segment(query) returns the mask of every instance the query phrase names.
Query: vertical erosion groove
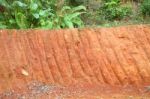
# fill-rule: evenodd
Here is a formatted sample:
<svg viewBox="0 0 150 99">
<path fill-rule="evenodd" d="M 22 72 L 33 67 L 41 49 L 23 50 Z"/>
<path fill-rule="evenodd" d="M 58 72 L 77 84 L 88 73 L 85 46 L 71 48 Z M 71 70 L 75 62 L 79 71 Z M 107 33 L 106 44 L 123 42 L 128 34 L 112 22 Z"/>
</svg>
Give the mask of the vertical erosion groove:
<svg viewBox="0 0 150 99">
<path fill-rule="evenodd" d="M 49 54 L 49 52 L 50 46 L 49 48 L 50 44 L 48 44 L 49 37 L 48 39 L 49 35 L 48 34 L 49 32 L 48 31 L 44 33 L 42 31 L 41 35 L 43 39 L 43 43 L 45 54 L 46 61 L 48 66 L 48 71 L 50 71 L 50 75 L 48 76 L 51 76 L 52 81 L 50 82 L 57 83 L 57 80 L 55 80 L 55 76 L 53 75 L 56 73 L 53 73 L 53 65 L 51 61 L 52 61 L 51 57 L 52 59 L 52 54 Z M 56 71 L 57 71 L 57 70 L 56 69 Z"/>
<path fill-rule="evenodd" d="M 149 27 L 144 27 L 143 30 L 147 40 L 150 46 L 150 31 Z"/>
<path fill-rule="evenodd" d="M 24 84 L 26 84 L 25 82 L 25 78 L 22 78 L 21 74 L 20 76 L 21 72 L 21 68 L 19 64 L 18 64 L 20 60 L 21 56 L 19 53 L 20 53 L 17 47 L 17 45 L 15 45 L 16 41 L 14 41 L 18 38 L 16 38 L 17 32 L 16 30 L 10 30 L 3 34 L 3 41 L 7 40 L 5 41 L 7 42 L 3 42 L 5 43 L 4 46 L 7 54 L 6 54 L 8 59 L 7 60 L 11 69 L 12 69 L 14 74 L 13 73 L 12 84 L 11 82 L 13 90 L 15 87 L 17 91 L 19 88 L 20 87 L 22 87 L 25 89 L 27 88 L 23 87 L 24 85 Z M 18 54 L 20 55 L 17 55 Z"/>
<path fill-rule="evenodd" d="M 95 73 L 93 72 L 91 64 L 88 58 L 88 56 L 86 52 L 87 49 L 86 46 L 85 47 L 81 38 L 81 33 L 83 32 L 80 32 L 79 28 L 76 34 L 77 40 L 76 42 L 76 46 L 78 46 L 77 50 L 78 49 L 79 50 L 81 58 L 81 60 L 83 63 L 83 68 L 85 68 L 85 71 L 87 75 L 91 78 L 92 82 L 97 83 L 95 84 L 99 84 L 99 81 L 95 75 Z"/>
<path fill-rule="evenodd" d="M 87 37 L 89 41 L 89 44 L 91 48 L 91 50 L 93 54 L 93 55 L 97 61 L 98 67 L 102 73 L 103 77 L 105 80 L 105 82 L 111 85 L 115 85 L 114 84 L 116 80 L 112 78 L 114 77 L 111 73 L 111 71 L 109 71 L 106 65 L 106 62 L 105 57 L 101 51 L 101 47 L 100 46 L 97 38 L 96 35 L 95 35 L 93 30 L 91 28 L 88 33 L 87 31 Z"/>
<path fill-rule="evenodd" d="M 74 76 L 74 71 L 72 61 L 70 56 L 69 47 L 67 40 L 66 41 L 67 37 L 66 34 L 67 30 L 63 32 L 62 36 L 64 41 L 65 47 L 67 54 L 65 55 L 69 58 L 68 59 L 70 66 L 71 72 L 71 76 L 74 82 L 76 82 L 76 80 Z"/>
<path fill-rule="evenodd" d="M 65 57 L 64 54 L 64 53 L 60 47 L 61 47 L 59 42 L 57 32 L 58 32 L 57 29 L 52 37 L 53 45 L 53 47 L 55 56 L 58 66 L 60 72 L 62 76 L 62 78 L 64 81 L 64 83 L 68 83 L 68 85 L 71 81 L 71 75 L 70 77 L 71 73 L 69 72 L 71 72 L 69 68 L 68 69 L 68 64 L 64 62 L 65 60 L 66 55 Z"/>
<path fill-rule="evenodd" d="M 45 73 L 45 77 L 49 83 L 54 83 L 54 80 L 52 76 L 51 71 L 49 71 L 49 68 L 48 63 L 46 57 L 46 53 L 44 44 L 43 37 L 41 34 L 46 34 L 45 31 L 39 31 L 38 36 L 37 34 L 38 38 L 37 36 L 38 40 L 39 48 L 39 54 L 41 61 L 42 67 L 43 65 L 43 72 Z"/>
<path fill-rule="evenodd" d="M 56 34 L 57 30 L 56 32 L 55 30 L 55 32 L 50 34 L 50 38 L 52 47 L 51 46 L 52 50 L 53 56 L 56 63 L 57 69 L 58 67 L 58 71 L 59 73 L 61 78 L 61 82 L 64 83 L 64 81 L 63 77 L 67 76 L 65 75 L 66 71 L 64 71 L 63 64 L 61 64 L 59 63 L 63 60 L 61 58 L 60 60 L 61 52 L 60 54 L 57 41 Z"/>
<path fill-rule="evenodd" d="M 143 44 L 145 42 L 141 43 L 141 41 L 139 39 L 139 35 L 137 33 L 138 29 L 137 31 L 136 28 L 132 27 L 134 28 L 132 28 L 133 32 L 130 31 L 128 32 L 133 34 L 130 34 L 130 37 L 132 41 L 133 41 L 135 46 L 137 46 L 133 49 L 128 49 L 130 50 L 133 57 L 134 58 L 139 69 L 139 73 L 143 76 L 145 82 L 149 82 L 149 70 L 150 68 L 148 68 L 149 62 L 147 58 L 148 58 L 144 48 L 142 47 L 144 47 Z M 135 36 L 138 35 L 138 37 Z M 140 30 L 141 32 L 141 29 Z"/>
<path fill-rule="evenodd" d="M 122 61 L 123 65 L 124 63 L 124 68 L 128 76 L 129 75 L 130 75 L 129 78 L 132 84 L 135 85 L 140 85 L 142 81 L 141 80 L 140 76 L 137 71 L 137 68 L 133 65 L 135 64 L 131 64 L 133 63 L 132 60 L 133 56 L 132 58 L 130 53 L 129 55 L 130 51 L 129 53 L 127 49 L 126 51 L 127 47 L 129 49 L 134 47 L 134 44 L 129 39 L 127 36 L 126 32 L 122 31 L 125 29 L 121 27 L 119 31 L 117 29 L 115 33 L 113 33 L 114 36 L 119 43 L 117 45 L 119 46 L 118 50 L 123 53 L 122 54 L 122 55 L 124 58 Z M 120 32 L 121 31 L 123 32 Z"/>
<path fill-rule="evenodd" d="M 5 41 L 3 35 L 4 33 L 5 35 L 6 31 L 2 31 L 4 32 L 1 32 L 0 39 L 0 79 L 1 77 L 0 84 L 0 93 L 4 90 L 2 89 L 7 90 L 11 90 L 12 89 L 12 85 L 11 85 L 13 77 L 15 77 L 13 75 L 14 73 L 12 69 L 11 67 L 10 69 L 10 65 L 8 61 L 8 57 L 7 52 L 5 48 L 6 43 L 3 41 Z M 1 85 L 4 84 L 4 86 Z"/>
<path fill-rule="evenodd" d="M 98 39 L 98 42 L 101 48 L 100 49 L 101 51 L 100 52 L 104 55 L 102 56 L 106 56 L 104 57 L 105 63 L 106 68 L 107 67 L 109 71 L 112 75 L 111 77 L 114 79 L 115 79 L 115 83 L 116 85 L 121 84 L 122 84 L 122 82 L 118 76 L 119 75 L 115 72 L 115 68 L 112 66 L 110 61 L 108 57 L 109 57 L 107 54 L 105 48 L 104 50 L 104 46 L 102 42 L 101 44 L 101 38 L 100 40 L 101 36 L 100 38 L 101 32 L 98 32 L 101 30 L 95 30 L 94 32 L 94 36 L 95 34 L 97 39 Z"/>
<path fill-rule="evenodd" d="M 42 49 L 43 51 L 41 43 L 42 42 L 40 38 L 39 40 L 38 34 L 40 34 L 35 32 L 37 31 L 33 31 L 37 34 L 33 34 L 35 35 L 32 40 L 33 40 L 34 48 L 36 49 L 36 53 L 35 54 L 37 58 L 38 63 L 39 61 L 39 66 L 41 66 L 41 71 L 43 74 L 44 78 L 43 82 L 47 82 L 48 79 L 47 78 L 45 69 L 46 67 L 46 65 L 43 65 L 42 60 L 43 60 Z M 40 32 L 40 31 L 39 30 L 39 32 Z"/>
<path fill-rule="evenodd" d="M 31 52 L 30 55 L 30 62 L 33 68 L 36 73 L 35 74 L 37 79 L 36 80 L 43 82 L 47 81 L 46 80 L 44 75 L 43 68 L 41 64 L 41 62 L 39 58 L 40 58 L 39 55 L 38 43 L 36 42 L 38 42 L 37 39 L 37 33 L 34 33 L 36 32 L 32 30 L 31 29 L 32 33 L 27 33 L 27 36 L 29 44 L 31 50 L 29 51 Z"/>
<path fill-rule="evenodd" d="M 150 61 L 150 49 L 149 51 L 150 47 L 150 44 L 147 38 L 147 34 L 146 36 L 143 30 L 144 28 L 143 27 L 139 27 L 139 28 L 141 31 L 136 30 L 134 34 L 133 32 L 134 37 L 135 35 L 135 39 L 136 37 L 139 43 L 139 46 L 140 44 L 143 50 L 144 53 L 145 51 L 145 59 L 144 57 L 145 61 L 147 61 L 149 67 L 150 65 L 150 63 L 149 65 Z M 134 29 L 133 28 L 133 30 L 134 30 Z M 150 71 L 149 70 L 149 72 L 150 72 Z M 149 62 L 148 62 L 148 61 L 149 61 Z"/>
<path fill-rule="evenodd" d="M 100 46 L 101 44 L 102 50 L 107 54 L 105 54 L 107 58 L 107 60 L 110 64 L 110 65 L 112 68 L 114 72 L 120 83 L 121 84 L 122 84 L 126 81 L 123 81 L 124 75 L 124 73 L 120 66 L 120 65 L 117 60 L 116 57 L 116 56 L 113 49 L 112 50 L 112 46 L 110 44 L 108 39 L 107 38 L 106 33 L 107 35 L 106 31 L 105 31 L 102 29 L 97 31 L 97 36 L 99 40 Z"/>
<path fill-rule="evenodd" d="M 60 47 L 61 51 L 61 52 L 63 59 L 62 61 L 64 62 L 64 68 L 66 68 L 66 70 L 68 73 L 68 77 L 69 81 L 67 81 L 67 84 L 71 84 L 75 79 L 71 76 L 73 76 L 73 71 L 71 62 L 67 47 L 67 46 L 64 36 L 65 30 L 64 30 L 60 33 L 61 32 L 57 32 L 58 43 Z"/>
<path fill-rule="evenodd" d="M 23 49 L 19 39 L 20 39 L 19 33 L 21 33 L 21 30 L 19 31 L 19 33 L 16 31 L 16 34 L 14 38 L 14 44 L 16 44 L 16 51 L 17 51 L 17 53 L 20 53 L 18 55 L 16 55 L 16 63 L 17 63 L 17 68 L 22 67 L 20 68 L 21 70 L 20 70 L 21 73 L 22 69 L 25 69 L 26 70 L 27 68 L 26 65 L 27 63 L 26 63 L 26 59 L 25 59 L 24 53 L 23 53 Z M 27 83 L 28 80 L 27 80 L 27 77 L 22 77 L 23 80 L 24 80 L 24 83 Z M 29 79 L 29 78 L 28 79 Z"/>
<path fill-rule="evenodd" d="M 88 56 L 90 63 L 91 61 L 91 64 L 93 71 L 96 75 L 95 75 L 98 79 L 100 83 L 104 84 L 108 84 L 108 82 L 103 73 L 103 72 L 99 66 L 101 65 L 99 64 L 97 59 L 98 58 L 96 58 L 94 53 L 96 52 L 93 52 L 91 43 L 89 37 L 88 38 L 87 33 L 90 31 L 88 30 L 84 30 L 82 33 L 81 37 L 82 37 L 84 44 L 85 48 L 87 48 L 87 50 L 86 51 L 89 57 Z M 93 43 L 94 45 L 94 42 Z"/>
<path fill-rule="evenodd" d="M 126 57 L 127 61 L 129 64 L 129 66 L 134 68 L 131 72 L 131 74 L 134 75 L 137 80 L 137 84 L 138 82 L 139 84 L 144 82 L 143 76 L 142 75 L 140 71 L 140 69 L 134 57 L 133 56 L 134 53 L 137 52 L 137 48 L 135 47 L 137 47 L 136 42 L 134 45 L 134 40 L 130 39 L 132 38 L 132 34 L 134 34 L 131 32 L 133 32 L 132 29 L 125 28 L 121 28 L 121 31 L 124 31 L 118 35 L 118 38 L 121 37 L 120 40 L 124 42 L 124 46 L 126 46 L 122 48 L 124 56 Z M 133 72 L 134 70 L 134 73 L 132 73 Z M 130 33 L 131 33 L 132 33 L 131 35 Z"/>
<path fill-rule="evenodd" d="M 91 80 L 89 76 L 88 75 L 89 71 L 88 70 L 88 74 L 86 70 L 89 69 L 86 65 L 82 63 L 81 56 L 81 54 L 79 50 L 78 51 L 79 47 L 78 49 L 78 44 L 76 44 L 80 42 L 76 35 L 76 34 L 78 30 L 74 29 L 71 31 L 72 44 L 73 43 L 72 45 L 75 52 L 77 56 L 78 62 L 80 66 L 79 69 L 80 67 L 80 71 L 82 71 L 85 79 L 88 80 L 86 81 L 91 83 Z M 83 54 L 83 53 L 82 52 L 82 54 Z M 84 67 L 85 66 L 87 67 Z"/>
<path fill-rule="evenodd" d="M 71 67 L 72 65 L 73 74 L 74 79 L 75 77 L 75 81 L 76 79 L 79 83 L 87 81 L 88 83 L 88 79 L 84 77 L 86 76 L 85 75 L 83 71 L 82 72 L 81 64 L 79 62 L 78 58 L 79 58 L 77 53 L 75 52 L 72 40 L 72 38 L 71 31 L 73 30 L 66 30 L 66 32 L 64 34 L 65 39 L 68 51 L 68 52 L 70 59 L 70 60 L 72 64 Z"/>
<path fill-rule="evenodd" d="M 33 76 L 33 69 L 29 62 L 29 57 L 27 53 L 29 51 L 26 39 L 26 32 L 22 31 L 20 32 L 22 33 L 18 33 L 18 37 L 19 35 L 18 40 L 18 41 L 20 44 L 22 52 L 22 56 L 24 60 L 24 63 L 23 64 L 21 63 L 23 67 L 23 69 L 27 70 L 27 72 L 28 72 L 30 76 L 28 77 L 27 82 L 29 82 L 33 80 L 35 80 L 35 78 Z"/>
<path fill-rule="evenodd" d="M 127 75 L 126 74 L 126 73 L 123 67 L 122 66 L 118 56 L 118 52 L 117 51 L 114 47 L 116 47 L 111 43 L 114 43 L 114 38 L 112 38 L 111 31 L 112 32 L 113 32 L 112 29 L 110 30 L 111 32 L 107 31 L 105 30 L 101 32 L 105 35 L 105 37 L 107 40 L 112 51 L 113 56 L 114 55 L 112 59 L 113 59 L 112 63 L 113 61 L 113 65 L 117 66 L 115 67 L 118 68 L 118 75 L 120 75 L 120 79 L 121 79 L 123 85 L 129 84 L 130 83 Z"/>
<path fill-rule="evenodd" d="M 32 50 L 31 50 L 31 47 L 30 44 L 29 44 L 30 42 L 29 43 L 28 36 L 27 36 L 29 32 L 27 31 L 26 32 L 24 30 L 25 34 L 23 35 L 23 34 L 21 34 L 24 37 L 21 40 L 25 42 L 22 42 L 24 46 L 25 53 L 28 63 L 27 65 L 29 66 L 29 68 L 31 68 L 31 71 L 30 71 L 30 76 L 32 76 L 32 80 L 37 80 L 38 75 L 37 74 L 39 73 L 37 71 L 35 71 L 31 58 L 32 58 Z M 36 74 L 34 72 L 37 72 Z M 37 75 L 37 76 L 36 76 Z"/>
<path fill-rule="evenodd" d="M 55 45 L 54 44 L 55 40 L 54 40 L 53 36 L 55 32 L 54 31 L 51 33 L 49 32 L 46 36 L 45 40 L 46 38 L 45 46 L 46 44 L 46 48 L 45 51 L 46 49 L 47 60 L 49 64 L 49 66 L 51 70 L 53 77 L 56 83 L 58 83 L 63 84 L 63 80 L 62 75 L 60 71 L 61 71 L 57 61 L 56 58 L 56 52 L 54 51 L 56 51 L 54 47 Z"/>
</svg>

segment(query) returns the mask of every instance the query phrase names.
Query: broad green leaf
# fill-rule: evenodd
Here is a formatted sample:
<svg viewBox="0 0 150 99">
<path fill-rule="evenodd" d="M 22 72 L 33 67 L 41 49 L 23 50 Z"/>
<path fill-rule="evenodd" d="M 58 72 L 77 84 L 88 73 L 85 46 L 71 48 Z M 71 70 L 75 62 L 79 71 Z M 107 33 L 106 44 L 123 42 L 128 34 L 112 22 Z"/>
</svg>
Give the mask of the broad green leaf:
<svg viewBox="0 0 150 99">
<path fill-rule="evenodd" d="M 46 13 L 46 11 L 44 10 L 40 10 L 39 13 L 40 16 L 44 16 Z"/>
<path fill-rule="evenodd" d="M 64 6 L 61 11 L 62 12 L 63 12 L 67 10 L 71 10 L 71 7 L 68 6 Z"/>
<path fill-rule="evenodd" d="M 71 19 L 66 16 L 64 19 L 64 21 L 67 27 L 72 28 L 74 27 L 72 21 L 70 20 Z"/>
<path fill-rule="evenodd" d="M 17 23 L 19 27 L 19 28 L 23 29 L 27 28 L 27 24 L 28 26 L 26 16 L 22 13 L 19 12 L 18 14 L 16 11 L 15 16 L 15 18 Z"/>
<path fill-rule="evenodd" d="M 31 3 L 30 7 L 32 11 L 33 10 L 37 10 L 38 6 L 36 3 Z"/>
<path fill-rule="evenodd" d="M 52 21 L 48 21 L 46 26 L 41 27 L 44 29 L 52 29 L 53 27 L 53 22 Z"/>
<path fill-rule="evenodd" d="M 37 13 L 35 13 L 31 15 L 35 16 L 33 17 L 37 19 L 39 18 L 39 14 Z"/>
<path fill-rule="evenodd" d="M 86 8 L 85 6 L 78 6 L 74 8 L 73 7 L 72 12 L 81 11 L 79 10 L 84 10 L 85 12 Z"/>
<path fill-rule="evenodd" d="M 79 12 L 75 12 L 77 13 L 73 13 L 69 15 L 68 16 L 68 17 L 70 20 L 77 17 L 83 13 Z"/>
<path fill-rule="evenodd" d="M 24 8 L 28 6 L 24 3 L 20 1 L 14 1 L 12 5 L 14 6 L 18 6 Z"/>
<path fill-rule="evenodd" d="M 40 24 L 42 27 L 46 25 L 46 23 L 44 19 L 41 19 L 40 22 Z"/>
<path fill-rule="evenodd" d="M 71 21 L 79 27 L 82 27 L 84 25 L 82 20 L 80 18 L 76 18 L 73 20 Z"/>
</svg>

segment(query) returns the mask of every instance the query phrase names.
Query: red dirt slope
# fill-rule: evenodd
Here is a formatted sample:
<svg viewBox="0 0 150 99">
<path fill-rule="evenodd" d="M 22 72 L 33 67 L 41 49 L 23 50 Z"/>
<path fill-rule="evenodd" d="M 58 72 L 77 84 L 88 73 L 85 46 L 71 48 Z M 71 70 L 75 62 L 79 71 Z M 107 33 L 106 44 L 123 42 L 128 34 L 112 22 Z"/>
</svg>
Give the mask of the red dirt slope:
<svg viewBox="0 0 150 99">
<path fill-rule="evenodd" d="M 149 94 L 150 88 L 146 86 L 150 85 L 150 26 L 142 25 L 136 26 L 128 26 L 112 28 L 84 29 L 77 29 L 55 30 L 0 30 L 0 98 L 16 98 L 20 97 L 25 98 L 35 98 L 35 96 L 45 99 L 46 98 L 58 98 L 62 99 L 64 98 L 107 99 L 150 99 Z"/>
</svg>

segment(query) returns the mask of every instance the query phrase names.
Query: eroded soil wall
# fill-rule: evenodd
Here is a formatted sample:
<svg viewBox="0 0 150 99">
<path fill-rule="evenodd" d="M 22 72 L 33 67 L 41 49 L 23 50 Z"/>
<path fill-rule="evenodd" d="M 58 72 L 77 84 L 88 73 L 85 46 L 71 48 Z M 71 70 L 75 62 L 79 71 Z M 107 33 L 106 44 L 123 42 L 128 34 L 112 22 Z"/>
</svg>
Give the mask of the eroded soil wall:
<svg viewBox="0 0 150 99">
<path fill-rule="evenodd" d="M 147 84 L 150 84 L 150 26 L 141 25 L 137 26 L 130 26 L 110 28 L 84 29 L 76 29 L 54 30 L 0 30 L 0 92 L 10 89 L 17 89 L 21 88 L 26 84 L 33 81 L 38 81 L 51 84 L 56 84 L 65 86 L 72 85 L 80 84 L 103 85 L 119 86 L 130 85 L 139 86 Z"/>
</svg>

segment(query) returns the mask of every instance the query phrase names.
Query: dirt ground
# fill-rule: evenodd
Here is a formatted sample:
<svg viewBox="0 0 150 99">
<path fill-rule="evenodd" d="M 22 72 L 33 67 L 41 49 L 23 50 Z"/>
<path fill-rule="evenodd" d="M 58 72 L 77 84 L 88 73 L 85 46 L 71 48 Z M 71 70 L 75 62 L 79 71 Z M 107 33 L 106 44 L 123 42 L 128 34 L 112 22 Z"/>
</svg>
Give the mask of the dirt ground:
<svg viewBox="0 0 150 99">
<path fill-rule="evenodd" d="M 47 84 L 35 81 L 31 83 L 30 83 L 25 86 L 26 87 L 26 91 L 25 88 L 16 89 L 7 91 L 0 94 L 0 99 L 150 99 L 150 88 L 147 86 L 143 87 L 139 87 L 127 86 L 112 86 L 114 87 L 107 85 L 104 86 L 86 85 L 81 84 L 81 85 L 64 86 L 57 85 L 51 84 Z"/>
<path fill-rule="evenodd" d="M 97 28 L 75 29 L 53 30 L 0 30 L 0 99 L 67 99 L 150 99 L 150 25 L 132 25 L 130 26 L 125 26 L 109 28 Z"/>
</svg>

